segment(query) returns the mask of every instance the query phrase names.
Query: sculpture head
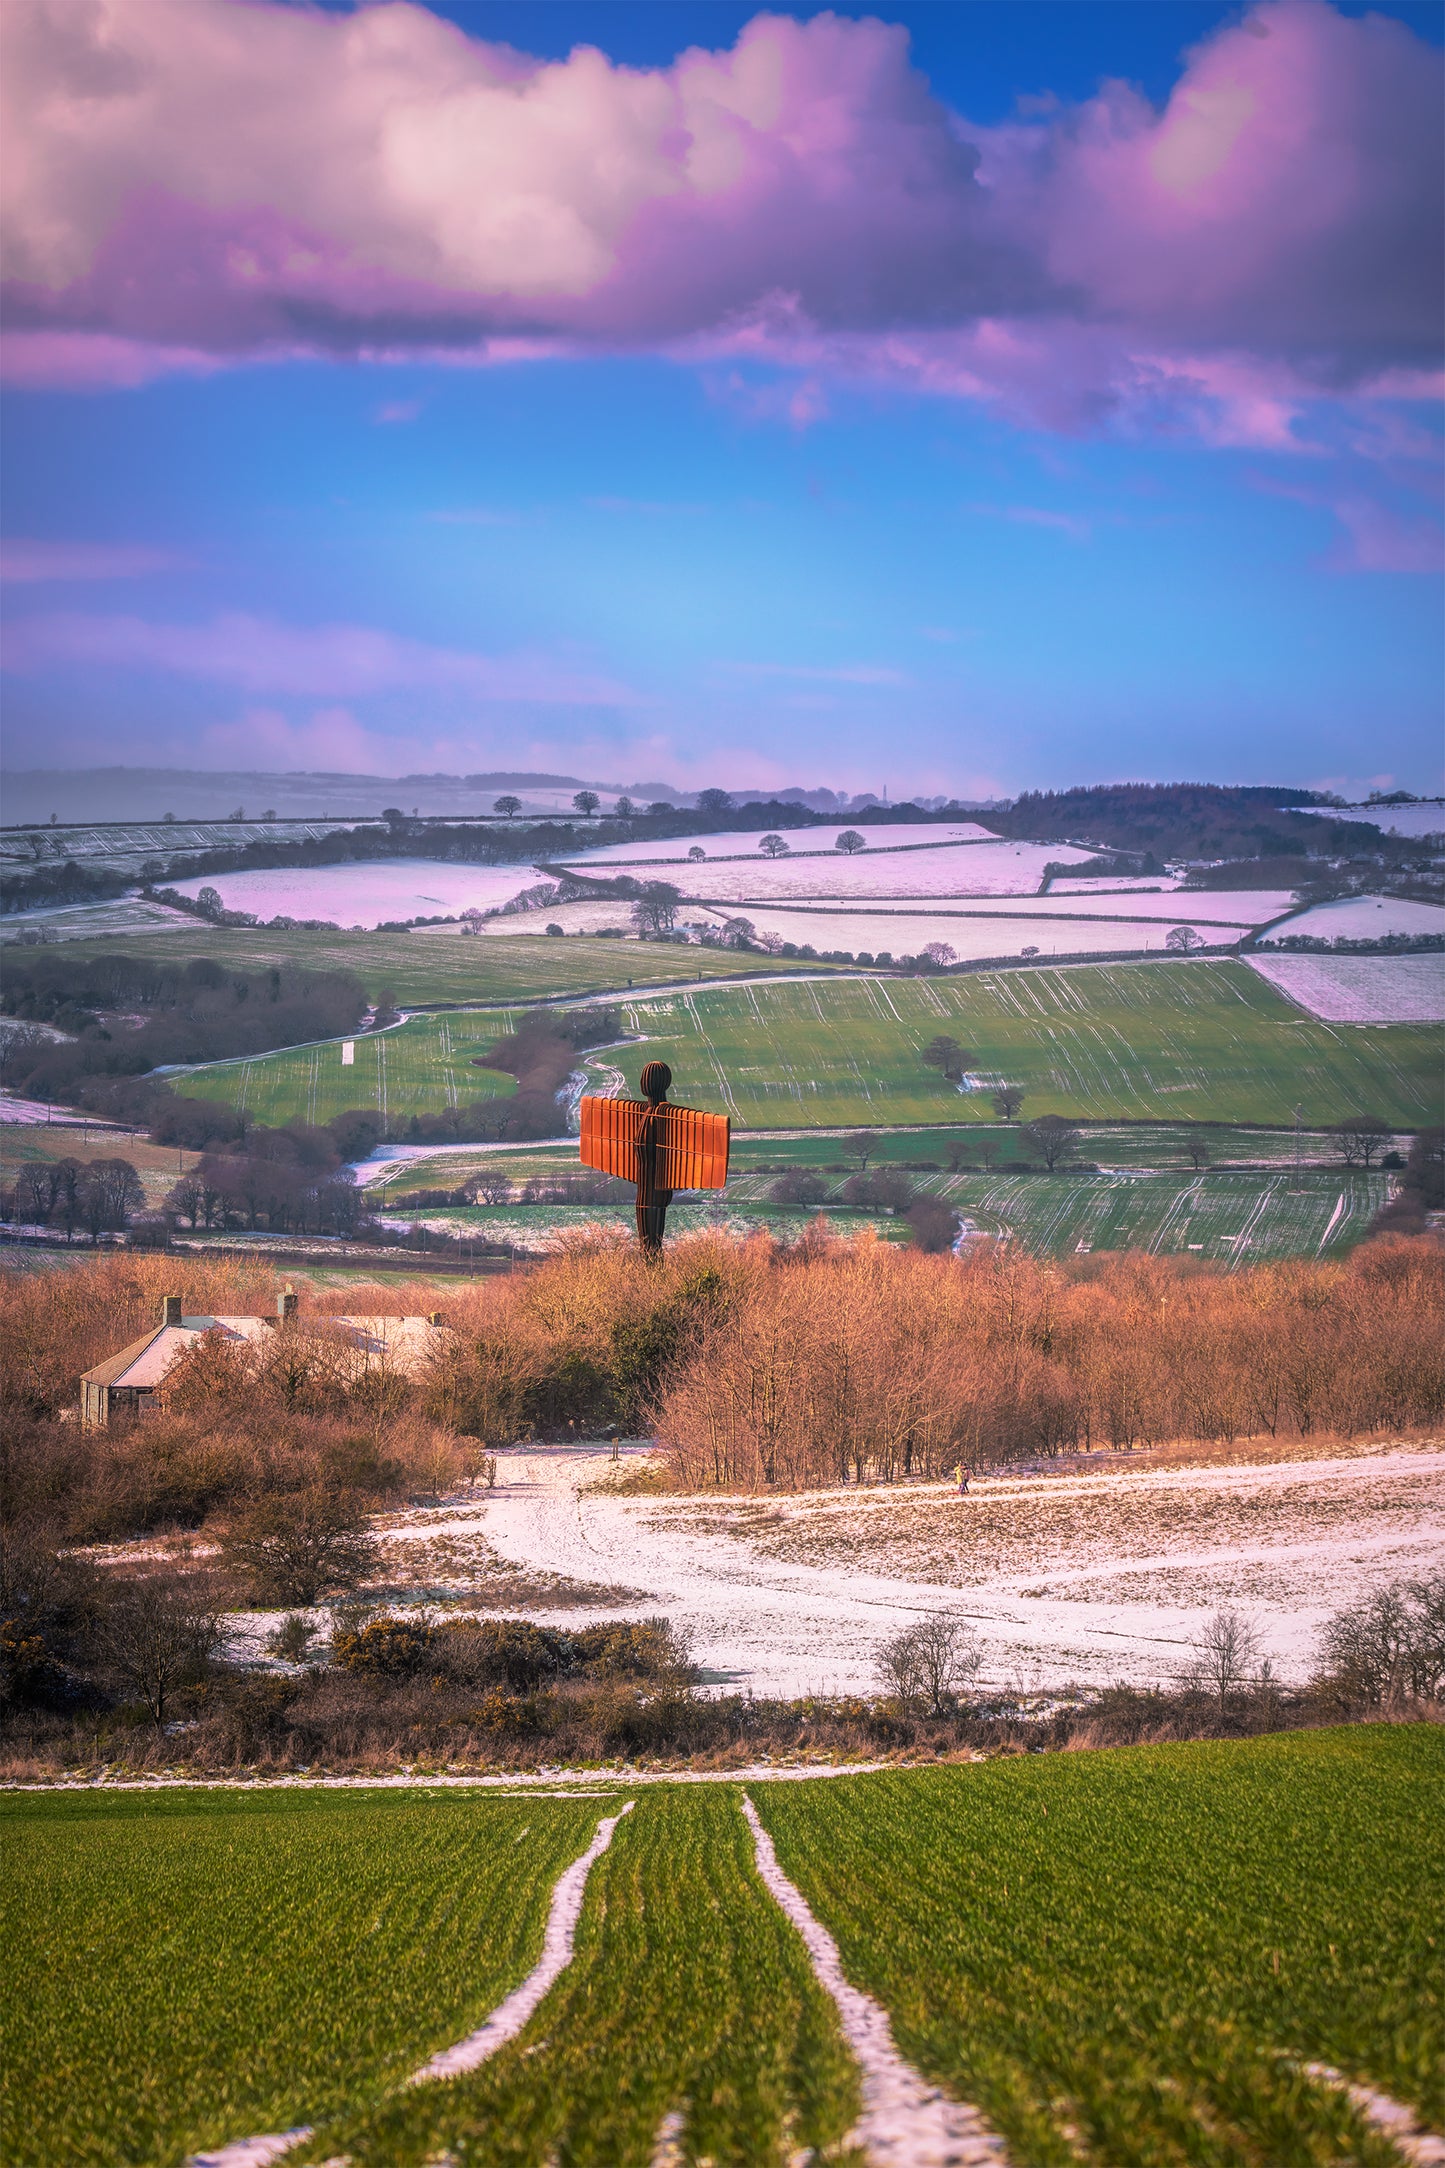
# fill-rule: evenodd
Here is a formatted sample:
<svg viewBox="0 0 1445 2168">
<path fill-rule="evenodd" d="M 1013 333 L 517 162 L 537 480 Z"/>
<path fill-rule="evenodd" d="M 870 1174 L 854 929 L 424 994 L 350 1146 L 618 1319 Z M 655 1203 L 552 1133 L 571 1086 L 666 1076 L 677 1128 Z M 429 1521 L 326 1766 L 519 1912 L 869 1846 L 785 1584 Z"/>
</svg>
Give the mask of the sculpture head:
<svg viewBox="0 0 1445 2168">
<path fill-rule="evenodd" d="M 641 1072 L 640 1087 L 642 1094 L 650 1105 L 656 1106 L 664 1099 L 672 1083 L 672 1072 L 666 1063 L 654 1060 L 645 1064 Z"/>
</svg>

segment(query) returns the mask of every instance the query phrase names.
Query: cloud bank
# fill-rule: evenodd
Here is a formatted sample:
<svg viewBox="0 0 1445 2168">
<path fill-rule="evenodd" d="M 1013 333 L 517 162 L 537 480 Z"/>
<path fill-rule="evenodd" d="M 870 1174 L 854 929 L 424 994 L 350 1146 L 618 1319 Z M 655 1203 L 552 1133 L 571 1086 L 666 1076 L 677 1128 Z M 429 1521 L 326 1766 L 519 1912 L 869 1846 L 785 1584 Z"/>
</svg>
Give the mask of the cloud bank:
<svg viewBox="0 0 1445 2168">
<path fill-rule="evenodd" d="M 1440 54 L 1394 19 L 1342 17 L 1323 0 L 1266 0 L 1190 53 L 1162 112 L 1119 83 L 1077 107 L 986 130 L 946 110 L 910 62 L 905 31 L 876 21 L 758 15 L 728 52 L 686 51 L 668 69 L 629 70 L 588 47 L 546 64 L 474 38 L 416 5 L 383 4 L 340 16 L 235 0 L 12 0 L 4 13 L 8 366 L 32 383 L 141 382 L 170 365 L 193 371 L 257 356 L 436 356 L 475 361 L 609 349 L 691 351 L 893 378 L 931 392 L 991 400 L 1048 426 L 1085 427 L 1119 413 L 1260 445 L 1282 436 L 1304 395 L 1418 393 L 1441 358 Z"/>
</svg>

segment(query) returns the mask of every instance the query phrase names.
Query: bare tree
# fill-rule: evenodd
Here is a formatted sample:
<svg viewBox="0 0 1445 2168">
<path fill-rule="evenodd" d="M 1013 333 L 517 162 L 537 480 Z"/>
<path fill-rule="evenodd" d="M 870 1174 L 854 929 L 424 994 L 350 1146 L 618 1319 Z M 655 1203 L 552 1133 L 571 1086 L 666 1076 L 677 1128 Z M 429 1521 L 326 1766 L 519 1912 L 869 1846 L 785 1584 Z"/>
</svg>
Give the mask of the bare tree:
<svg viewBox="0 0 1445 2168">
<path fill-rule="evenodd" d="M 681 902 L 681 893 L 675 885 L 662 881 L 648 881 L 632 905 L 631 918 L 635 930 L 642 934 L 658 935 L 672 932 L 678 908 Z"/>
<path fill-rule="evenodd" d="M 630 797 L 624 794 L 617 799 L 614 810 L 616 817 L 623 820 L 629 820 L 634 816 L 636 809 Z"/>
<path fill-rule="evenodd" d="M 1024 1103 L 1025 1093 L 1021 1086 L 1005 1083 L 993 1092 L 992 1101 L 995 1112 L 1001 1119 L 1011 1122 L 1016 1118 Z"/>
<path fill-rule="evenodd" d="M 1222 1608 L 1212 1616 L 1193 1642 L 1194 1655 L 1187 1672 L 1189 1679 L 1215 1695 L 1221 1716 L 1225 1713 L 1230 1695 L 1258 1674 L 1261 1657 L 1260 1636 L 1251 1621 L 1232 1609 Z"/>
<path fill-rule="evenodd" d="M 869 1160 L 878 1151 L 881 1141 L 875 1133 L 859 1130 L 844 1139 L 841 1148 L 844 1156 L 857 1162 L 860 1170 L 866 1172 Z"/>
<path fill-rule="evenodd" d="M 600 802 L 597 792 L 587 789 L 583 789 L 574 794 L 572 801 L 573 808 L 584 817 L 590 817 L 597 812 Z"/>
<path fill-rule="evenodd" d="M 1209 1142 L 1196 1132 L 1186 1135 L 1183 1145 L 1183 1149 L 1195 1171 L 1201 1171 L 1211 1163 L 1211 1152 Z"/>
<path fill-rule="evenodd" d="M 1081 1140 L 1081 1132 L 1063 1117 L 1055 1115 L 1045 1115 L 1025 1125 L 1024 1133 L 1031 1148 L 1043 1158 L 1046 1168 L 1052 1172 L 1060 1161 L 1074 1155 Z"/>
<path fill-rule="evenodd" d="M 1397 1581 L 1377 1590 L 1358 1605 L 1335 1614 L 1322 1629 L 1322 1646 L 1329 1678 L 1353 1700 L 1376 1705 L 1407 1696 L 1425 1700 L 1438 1699 L 1445 1688 L 1445 1568 L 1417 1582 Z"/>
<path fill-rule="evenodd" d="M 935 941 L 925 945 L 920 952 L 920 959 L 926 961 L 937 968 L 942 968 L 957 961 L 956 951 L 944 941 Z"/>
<path fill-rule="evenodd" d="M 222 1542 L 222 1557 L 247 1573 L 258 1596 L 289 1605 L 313 1605 L 325 1592 L 353 1588 L 376 1568 L 377 1550 L 360 1503 L 348 1494 L 316 1489 L 261 1499 L 238 1518 Z"/>
<path fill-rule="evenodd" d="M 852 855 L 867 848 L 866 839 L 856 830 L 850 829 L 844 831 L 837 836 L 834 848 L 847 855 Z"/>
<path fill-rule="evenodd" d="M 721 930 L 721 939 L 724 946 L 739 949 L 749 946 L 756 939 L 756 927 L 747 917 L 737 916 L 726 919 Z"/>
<path fill-rule="evenodd" d="M 1166 936 L 1165 945 L 1167 950 L 1177 953 L 1189 953 L 1205 946 L 1204 938 L 1194 929 L 1188 926 L 1179 926 L 1170 930 Z"/>
<path fill-rule="evenodd" d="M 776 833 L 768 833 L 761 838 L 758 847 L 761 852 L 771 858 L 776 858 L 789 853 L 790 846 L 782 836 Z"/>
<path fill-rule="evenodd" d="M 875 1659 L 877 1674 L 885 1690 L 907 1706 L 925 1703 L 930 1714 L 940 1715 L 977 1674 L 983 1653 L 969 1622 L 939 1612 L 923 1619 L 881 1646 Z"/>
<path fill-rule="evenodd" d="M 1372 1166 L 1375 1155 L 1385 1149 L 1393 1141 L 1393 1131 L 1390 1124 L 1381 1117 L 1367 1114 L 1359 1114 L 1332 1125 L 1332 1130 L 1339 1140 L 1342 1155 L 1346 1166 L 1360 1165 L 1367 1169 Z"/>
<path fill-rule="evenodd" d="M 159 1572 L 115 1585 L 104 1605 L 97 1634 L 101 1656 L 118 1681 L 142 1699 L 156 1725 L 164 1724 L 168 1705 L 177 1689 L 199 1679 L 224 1643 L 224 1629 L 211 1584 L 200 1576 Z"/>
<path fill-rule="evenodd" d="M 495 799 L 493 811 L 507 818 L 515 817 L 521 810 L 521 800 L 514 795 L 505 794 Z"/>
</svg>

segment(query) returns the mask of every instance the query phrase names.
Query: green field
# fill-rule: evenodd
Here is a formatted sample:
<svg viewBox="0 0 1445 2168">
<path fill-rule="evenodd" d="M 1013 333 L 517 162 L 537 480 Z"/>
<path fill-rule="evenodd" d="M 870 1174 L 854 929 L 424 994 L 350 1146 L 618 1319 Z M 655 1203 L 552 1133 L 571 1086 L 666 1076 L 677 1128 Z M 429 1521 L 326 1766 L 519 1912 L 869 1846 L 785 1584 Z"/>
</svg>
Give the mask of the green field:
<svg viewBox="0 0 1445 2168">
<path fill-rule="evenodd" d="M 645 1036 L 645 1054 L 670 1062 L 679 1098 L 727 1112 L 744 1128 L 956 1121 L 960 1094 L 923 1066 L 919 1052 L 936 1033 L 949 1032 L 973 1052 L 978 1074 L 1004 1076 L 1026 1087 L 1026 1116 L 1052 1112 L 1094 1120 L 1179 1118 L 1288 1124 L 1300 1102 L 1306 1124 L 1322 1124 L 1359 1110 L 1377 1111 L 1403 1127 L 1438 1119 L 1440 1034 L 1433 1026 L 1335 1027 L 1306 1018 L 1247 966 L 1230 960 L 1026 970 L 914 981 L 851 980 L 825 986 L 723 988 L 623 1005 L 630 1028 Z"/>
<path fill-rule="evenodd" d="M 1073 2168 L 1081 2159 L 1114 2168 L 1309 2167 L 1328 2161 L 1399 2163 L 1392 2148 L 1363 2134 L 1340 2098 L 1306 2082 L 1296 2065 L 1317 2059 L 1420 2110 L 1435 2131 L 1445 2130 L 1445 1733 L 1421 1724 L 1090 1754 L 754 1790 L 783 1867 L 837 1938 L 848 1976 L 889 2008 L 899 2050 L 930 2077 L 980 2106 L 1009 2142 L 1012 2160 L 1045 2168 Z"/>
<path fill-rule="evenodd" d="M 929 1038 L 948 1031 L 970 1049 L 981 1077 L 1006 1077 L 1025 1086 L 1025 1116 L 1054 1112 L 1093 1121 L 1190 1119 L 1289 1125 L 1298 1102 L 1306 1125 L 1321 1125 L 1359 1111 L 1377 1112 L 1404 1129 L 1439 1118 L 1439 1032 L 1434 1026 L 1337 1027 L 1306 1018 L 1247 966 L 1231 960 L 999 972 L 938 980 L 843 979 L 832 983 L 726 987 L 622 1001 L 626 1027 L 637 1043 L 593 1058 L 594 1075 L 634 1079 L 641 1062 L 656 1055 L 672 1065 L 678 1099 L 729 1113 L 740 1128 L 957 1123 L 961 1095 L 921 1062 Z M 342 1070 L 338 1050 L 288 1052 L 186 1074 L 183 1090 L 231 1099 L 244 1089 L 246 1105 L 262 1119 L 321 1118 L 346 1106 L 384 1106 L 392 1115 L 439 1109 L 483 1089 L 458 1046 L 484 1043 L 507 1011 L 488 1017 L 419 1018 L 389 1040 L 384 1078 L 379 1067 Z M 970 1112 L 988 1106 L 987 1093 L 971 1096 Z"/>
<path fill-rule="evenodd" d="M 1387 1201 L 1384 1175 L 1306 1170 L 1302 1174 L 1234 1172 L 1185 1177 L 1173 1172 L 1128 1174 L 919 1175 L 916 1186 L 947 1198 L 977 1233 L 1011 1239 L 1032 1255 L 1062 1257 L 1089 1251 L 1140 1249 L 1161 1255 L 1198 1253 L 1204 1260 L 1233 1266 L 1286 1257 L 1341 1256 L 1360 1240 L 1372 1216 Z M 492 1205 L 428 1208 L 421 1215 L 428 1225 L 527 1247 L 542 1246 L 556 1233 L 601 1224 L 626 1232 L 634 1225 L 630 1206 Z M 767 1196 L 774 1177 L 741 1175 L 728 1181 L 725 1222 L 736 1235 L 764 1226 L 791 1239 L 816 1215 L 816 1208 L 781 1205 Z M 829 1224 L 842 1235 L 868 1224 L 904 1240 L 910 1231 L 905 1220 L 839 1204 L 824 1206 Z M 717 1223 L 719 1206 L 701 1195 L 675 1201 L 667 1227 L 674 1237 Z M 429 1178 L 407 1168 L 403 1183 L 457 1182 L 456 1168 L 432 1160 Z"/>
<path fill-rule="evenodd" d="M 1210 1261 L 1243 1264 L 1284 1257 L 1341 1255 L 1359 1241 L 1374 1213 L 1385 1203 L 1387 1184 L 1384 1175 L 1306 1170 L 1300 1174 L 1228 1172 L 1185 1178 L 1174 1174 L 965 1176 L 930 1180 L 982 1233 L 1006 1232 L 1031 1254 L 1062 1257 L 1080 1250 L 1142 1249 L 1158 1254 L 1197 1252 Z"/>
<path fill-rule="evenodd" d="M 455 924 L 395 934 L 212 928 L 200 920 L 162 932 L 126 932 L 104 940 L 66 940 L 66 958 L 122 952 L 160 961 L 206 955 L 243 971 L 285 961 L 309 969 L 345 968 L 357 972 L 371 1000 L 386 991 L 401 1004 L 520 1002 L 642 985 L 665 985 L 735 977 L 829 971 L 831 967 L 718 949 L 573 936 L 562 939 L 529 936 L 464 938 Z"/>
<path fill-rule="evenodd" d="M 296 1119 L 317 1123 L 350 1108 L 375 1108 L 394 1121 L 479 1099 L 509 1095 L 517 1089 L 511 1075 L 477 1066 L 477 1059 L 499 1036 L 513 1029 L 515 1011 L 494 1009 L 415 1017 L 391 1030 L 355 1038 L 353 1064 L 344 1064 L 342 1040 L 177 1073 L 175 1087 L 187 1095 L 221 1100 L 243 1108 L 257 1121 L 274 1124 Z"/>
<path fill-rule="evenodd" d="M 637 1800 L 590 1877 L 573 1961 L 520 2035 L 472 2074 L 412 2089 L 401 2081 L 427 2054 L 468 2032 L 535 1960 L 550 1879 L 583 1848 L 607 1802 L 365 1792 L 10 1795 L 6 2162 L 23 2168 L 59 2160 L 177 2167 L 188 2148 L 311 2122 L 316 2136 L 292 2158 L 394 2168 L 444 2159 L 474 2168 L 644 2168 L 657 2159 L 742 2168 L 840 2150 L 859 2104 L 855 2072 L 801 1942 L 756 1876 L 737 1786 L 723 1783 L 619 1793 Z M 932 2081 L 978 2106 L 1005 2138 L 1013 2168 L 1389 2168 L 1400 2159 L 1333 2087 L 1307 2079 L 1299 2066 L 1323 2061 L 1441 2123 L 1445 1745 L 1436 1727 L 1374 1727 L 748 1786 L 785 1868 L 838 1941 L 848 1977 L 887 2007 L 900 2052 Z M 658 2145 L 671 2116 L 676 2152 Z"/>
<path fill-rule="evenodd" d="M 445 1794 L 197 1791 L 152 1794 L 11 1794 L 0 1801 L 7 1859 L 0 1909 L 8 1978 L 0 2117 L 6 2168 L 52 2168 L 53 2163 L 180 2162 L 191 2149 L 346 2111 L 468 2031 L 537 1961 L 552 1881 L 589 1842 L 597 1819 L 591 1802 L 512 1801 Z"/>
</svg>

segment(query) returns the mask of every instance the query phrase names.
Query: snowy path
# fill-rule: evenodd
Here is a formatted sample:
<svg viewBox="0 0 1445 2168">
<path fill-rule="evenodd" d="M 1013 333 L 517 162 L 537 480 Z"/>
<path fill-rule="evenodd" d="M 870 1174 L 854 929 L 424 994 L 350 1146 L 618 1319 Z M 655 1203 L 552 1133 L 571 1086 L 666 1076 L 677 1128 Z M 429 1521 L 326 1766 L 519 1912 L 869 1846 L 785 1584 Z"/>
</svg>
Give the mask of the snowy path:
<svg viewBox="0 0 1445 2168">
<path fill-rule="evenodd" d="M 954 2100 L 922 2078 L 897 2051 L 887 2010 L 847 1980 L 835 1941 L 779 1865 L 772 1842 L 750 1798 L 744 1797 L 743 1811 L 752 1831 L 759 1876 L 804 1941 L 815 1975 L 837 2009 L 844 2037 L 860 2067 L 864 2108 L 846 2143 L 861 2147 L 875 2168 L 997 2168 L 1007 2160 L 1002 2142 L 972 2105 Z"/>
<path fill-rule="evenodd" d="M 1254 1617 L 1283 1676 L 1295 1679 L 1308 1669 L 1320 1620 L 1379 1582 L 1426 1571 L 1445 1551 L 1445 1453 L 1403 1446 L 1348 1457 L 1042 1477 L 1006 1476 L 976 1480 L 966 1501 L 944 1486 L 760 1500 L 609 1496 L 593 1487 L 608 1475 L 609 1449 L 518 1448 L 499 1454 L 497 1488 L 484 1505 L 463 1506 L 394 1537 L 481 1532 L 509 1565 L 644 1590 L 660 1610 L 695 1632 L 697 1658 L 716 1683 L 781 1696 L 871 1690 L 876 1645 L 931 1610 L 948 1609 L 971 1619 L 985 1644 L 985 1682 L 1026 1691 L 1172 1676 L 1208 1612 L 1230 1601 Z"/>
</svg>

